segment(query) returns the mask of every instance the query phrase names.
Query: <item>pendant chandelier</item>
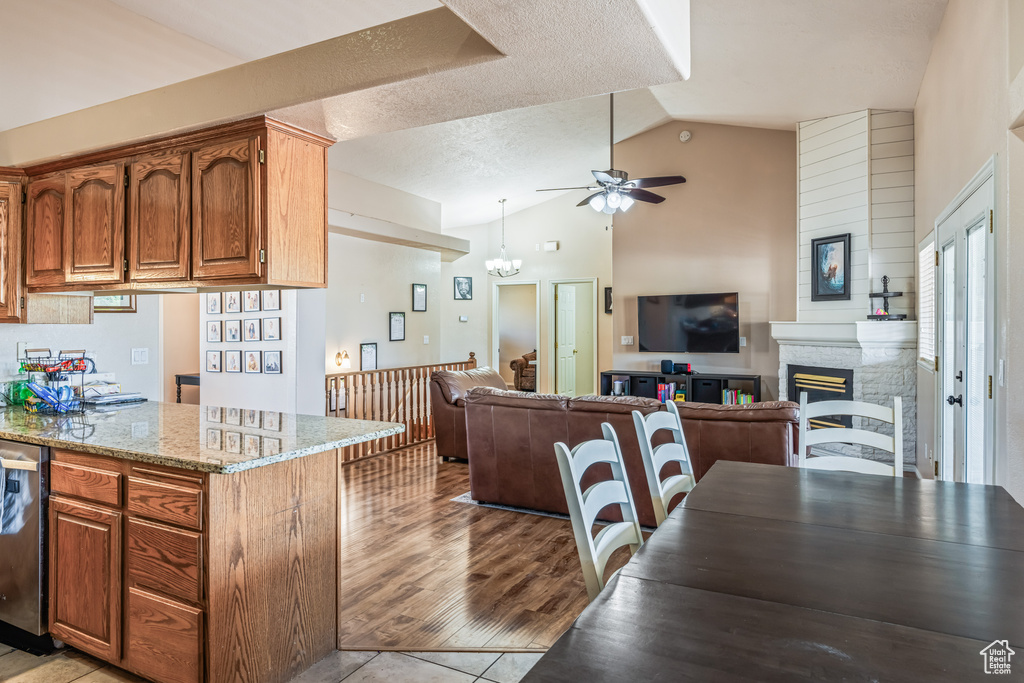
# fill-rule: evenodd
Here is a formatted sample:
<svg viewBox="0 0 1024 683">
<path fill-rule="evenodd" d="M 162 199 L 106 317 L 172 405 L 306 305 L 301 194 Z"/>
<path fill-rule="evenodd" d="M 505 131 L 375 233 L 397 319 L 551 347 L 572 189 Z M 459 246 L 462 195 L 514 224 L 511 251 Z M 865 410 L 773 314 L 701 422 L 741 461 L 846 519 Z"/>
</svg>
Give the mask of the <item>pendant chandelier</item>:
<svg viewBox="0 0 1024 683">
<path fill-rule="evenodd" d="M 510 260 L 507 255 L 505 243 L 504 223 L 505 215 L 505 198 L 498 201 L 501 205 L 501 246 L 498 258 L 486 261 L 486 267 L 489 275 L 503 278 L 513 276 L 519 273 L 522 264 L 522 260 Z"/>
</svg>

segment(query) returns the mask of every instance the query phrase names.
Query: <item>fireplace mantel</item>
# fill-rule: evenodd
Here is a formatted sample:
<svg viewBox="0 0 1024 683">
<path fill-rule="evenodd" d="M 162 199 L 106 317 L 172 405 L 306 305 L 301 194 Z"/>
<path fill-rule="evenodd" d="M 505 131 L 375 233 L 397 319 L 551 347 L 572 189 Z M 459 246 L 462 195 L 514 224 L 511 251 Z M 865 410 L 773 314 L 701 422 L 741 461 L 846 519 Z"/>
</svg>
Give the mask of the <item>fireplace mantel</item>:
<svg viewBox="0 0 1024 683">
<path fill-rule="evenodd" d="M 823 346 L 863 348 L 867 347 L 888 348 L 917 348 L 917 321 L 873 321 L 865 320 L 847 322 L 814 322 L 774 321 L 770 322 L 772 337 L 781 345 Z"/>
</svg>

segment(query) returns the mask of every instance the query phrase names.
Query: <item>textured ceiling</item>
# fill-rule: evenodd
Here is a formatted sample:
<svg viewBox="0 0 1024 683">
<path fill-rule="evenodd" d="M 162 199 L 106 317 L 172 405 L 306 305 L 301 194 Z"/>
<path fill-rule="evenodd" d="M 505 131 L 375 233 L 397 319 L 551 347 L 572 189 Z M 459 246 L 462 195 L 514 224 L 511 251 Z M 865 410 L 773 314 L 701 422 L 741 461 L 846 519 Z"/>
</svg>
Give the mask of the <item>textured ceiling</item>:
<svg viewBox="0 0 1024 683">
<path fill-rule="evenodd" d="M 691 79 L 618 96 L 616 140 L 674 119 L 794 130 L 796 122 L 866 108 L 912 109 L 947 0 L 700 0 L 691 1 Z M 550 199 L 553 193 L 535 193 L 535 188 L 586 184 L 590 168 L 607 168 L 607 99 L 588 98 L 444 123 L 338 143 L 331 151 L 331 164 L 337 168 L 441 202 L 444 227 L 474 224 L 494 213 L 495 200 L 506 196 L 510 212 Z M 594 53 L 595 68 L 608 62 L 610 51 Z M 586 196 L 578 191 L 565 201 Z M 661 26 L 659 33 L 671 33 L 671 27 Z M 699 173 L 699 169 L 679 169 L 683 173 Z M 357 93 L 360 100 L 373 93 Z"/>
</svg>

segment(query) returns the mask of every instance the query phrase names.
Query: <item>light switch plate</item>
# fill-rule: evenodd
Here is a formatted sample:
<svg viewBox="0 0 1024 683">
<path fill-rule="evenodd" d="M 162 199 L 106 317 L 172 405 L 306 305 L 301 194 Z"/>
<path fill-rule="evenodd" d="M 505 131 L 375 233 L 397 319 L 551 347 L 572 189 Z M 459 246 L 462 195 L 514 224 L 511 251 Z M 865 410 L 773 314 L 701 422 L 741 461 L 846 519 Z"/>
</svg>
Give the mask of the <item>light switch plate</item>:
<svg viewBox="0 0 1024 683">
<path fill-rule="evenodd" d="M 739 345 L 740 347 L 744 347 L 747 345 L 747 341 L 746 337 L 742 336 L 740 337 L 739 338 Z"/>
<path fill-rule="evenodd" d="M 148 364 L 148 348 L 131 348 L 131 365 L 144 365 Z"/>
<path fill-rule="evenodd" d="M 468 316 L 464 315 L 462 315 L 459 317 L 459 321 L 462 322 L 468 322 Z"/>
<path fill-rule="evenodd" d="M 634 344 L 634 340 L 633 336 L 621 336 L 621 345 L 626 346 L 631 346 Z"/>
<path fill-rule="evenodd" d="M 429 335 L 424 335 L 423 338 L 423 343 L 424 345 L 428 345 L 429 343 Z"/>
</svg>

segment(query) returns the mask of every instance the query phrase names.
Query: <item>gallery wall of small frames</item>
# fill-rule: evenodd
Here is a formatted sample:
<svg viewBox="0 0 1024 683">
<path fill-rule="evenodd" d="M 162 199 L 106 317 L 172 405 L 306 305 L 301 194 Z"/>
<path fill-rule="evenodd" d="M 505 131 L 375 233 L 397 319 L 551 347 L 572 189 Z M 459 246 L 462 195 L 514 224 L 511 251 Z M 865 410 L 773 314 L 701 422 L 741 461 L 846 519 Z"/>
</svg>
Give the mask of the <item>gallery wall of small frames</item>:
<svg viewBox="0 0 1024 683">
<path fill-rule="evenodd" d="M 214 373 L 282 374 L 282 351 L 245 348 L 247 342 L 280 342 L 282 338 L 281 316 L 272 314 L 281 311 L 281 290 L 210 292 L 205 295 L 205 314 L 219 318 L 206 320 L 206 342 L 213 344 L 239 344 L 239 347 L 206 351 L 206 371 Z"/>
<path fill-rule="evenodd" d="M 222 451 L 226 453 L 250 456 L 271 456 L 280 454 L 282 450 L 282 439 L 272 434 L 282 432 L 282 413 L 278 412 L 213 406 L 205 406 L 205 419 L 206 423 L 205 446 L 207 450 Z M 270 434 L 253 433 L 245 430 L 259 430 Z"/>
</svg>

